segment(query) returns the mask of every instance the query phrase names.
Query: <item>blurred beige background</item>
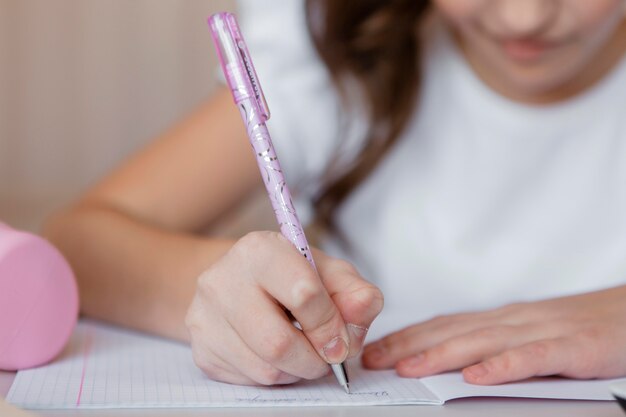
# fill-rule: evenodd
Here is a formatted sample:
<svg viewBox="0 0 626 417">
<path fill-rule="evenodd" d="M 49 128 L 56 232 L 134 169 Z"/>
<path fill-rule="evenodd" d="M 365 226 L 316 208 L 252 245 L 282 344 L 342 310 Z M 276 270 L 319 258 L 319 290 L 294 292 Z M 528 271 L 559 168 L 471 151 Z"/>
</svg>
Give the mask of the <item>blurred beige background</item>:
<svg viewBox="0 0 626 417">
<path fill-rule="evenodd" d="M 47 214 L 69 201 L 131 153 L 183 116 L 208 97 L 215 84 L 216 60 L 206 21 L 209 14 L 222 10 L 234 11 L 234 2 L 229 0 L 0 0 L 0 220 L 20 229 L 37 230 Z"/>
</svg>

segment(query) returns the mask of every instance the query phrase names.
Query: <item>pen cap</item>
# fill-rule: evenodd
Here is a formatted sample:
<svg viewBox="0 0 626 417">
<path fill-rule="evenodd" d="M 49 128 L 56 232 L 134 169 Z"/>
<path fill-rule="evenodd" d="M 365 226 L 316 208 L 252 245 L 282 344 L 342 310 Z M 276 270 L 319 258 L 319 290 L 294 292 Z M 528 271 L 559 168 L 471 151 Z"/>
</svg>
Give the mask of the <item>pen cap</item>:
<svg viewBox="0 0 626 417">
<path fill-rule="evenodd" d="M 237 104 L 243 100 L 250 98 L 256 106 L 263 122 L 269 119 L 270 113 L 245 42 L 242 36 L 235 16 L 231 13 L 222 12 L 210 16 L 208 20 L 211 33 L 226 80 L 233 94 L 234 99 Z"/>
<path fill-rule="evenodd" d="M 0 222 L 0 370 L 15 370 L 29 368 L 46 363 L 59 354 L 69 339 L 77 320 L 79 307 L 77 286 L 71 269 L 61 254 L 49 242 L 38 236 L 13 229 Z"/>
</svg>

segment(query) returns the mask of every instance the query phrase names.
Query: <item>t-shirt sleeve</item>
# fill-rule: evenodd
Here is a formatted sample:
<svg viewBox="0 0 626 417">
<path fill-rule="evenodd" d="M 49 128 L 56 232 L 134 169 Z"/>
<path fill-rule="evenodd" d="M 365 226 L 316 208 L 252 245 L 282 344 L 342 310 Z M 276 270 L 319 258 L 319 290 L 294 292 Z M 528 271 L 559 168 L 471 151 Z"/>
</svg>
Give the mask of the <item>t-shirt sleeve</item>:
<svg viewBox="0 0 626 417">
<path fill-rule="evenodd" d="M 271 116 L 267 124 L 286 179 L 295 197 L 307 199 L 316 189 L 338 142 L 340 111 L 340 101 L 325 67 L 317 55 L 309 35 L 306 23 L 304 0 L 238 0 L 238 19 L 270 110 Z"/>
</svg>

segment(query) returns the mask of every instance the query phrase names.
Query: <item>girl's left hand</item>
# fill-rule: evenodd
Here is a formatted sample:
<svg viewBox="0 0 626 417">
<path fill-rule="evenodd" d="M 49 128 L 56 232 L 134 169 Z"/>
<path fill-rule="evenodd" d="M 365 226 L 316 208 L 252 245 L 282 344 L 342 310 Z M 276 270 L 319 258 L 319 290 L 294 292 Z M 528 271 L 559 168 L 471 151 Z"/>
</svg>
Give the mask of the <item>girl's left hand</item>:
<svg viewBox="0 0 626 417">
<path fill-rule="evenodd" d="M 491 311 L 443 316 L 405 328 L 365 347 L 362 362 L 367 368 L 380 369 L 395 367 L 399 375 L 407 377 L 422 377 L 462 368 L 464 379 L 470 383 L 484 385 L 499 384 L 539 376 L 556 375 L 580 379 L 617 377 L 626 375 L 626 285 L 602 291 L 536 302 L 512 304 Z"/>
</svg>

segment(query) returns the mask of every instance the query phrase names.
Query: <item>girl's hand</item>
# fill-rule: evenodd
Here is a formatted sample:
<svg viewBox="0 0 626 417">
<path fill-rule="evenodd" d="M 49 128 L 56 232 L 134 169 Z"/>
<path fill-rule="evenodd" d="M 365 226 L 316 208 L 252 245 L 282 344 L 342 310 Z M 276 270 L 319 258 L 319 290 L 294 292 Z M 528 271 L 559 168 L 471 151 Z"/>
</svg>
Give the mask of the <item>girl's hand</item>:
<svg viewBox="0 0 626 417">
<path fill-rule="evenodd" d="M 327 374 L 330 369 L 327 363 L 339 363 L 359 353 L 369 326 L 382 308 L 383 301 L 381 292 L 371 284 L 365 281 L 350 264 L 315 251 L 314 255 L 319 277 L 309 263 L 282 235 L 272 232 L 254 232 L 240 239 L 226 255 L 200 276 L 195 296 L 186 316 L 195 363 L 212 379 L 236 384 L 257 385 L 289 384 L 301 379 L 315 379 Z M 293 326 L 289 312 L 298 321 L 302 331 Z"/>
<path fill-rule="evenodd" d="M 465 380 L 470 383 L 484 385 L 498 384 L 538 376 L 557 375 L 581 379 L 626 376 L 626 286 L 591 293 L 537 302 L 514 304 L 491 311 L 443 316 L 405 328 L 365 347 L 362 361 L 367 368 L 380 369 L 394 367 L 402 377 L 421 377 L 461 369 Z"/>
</svg>

